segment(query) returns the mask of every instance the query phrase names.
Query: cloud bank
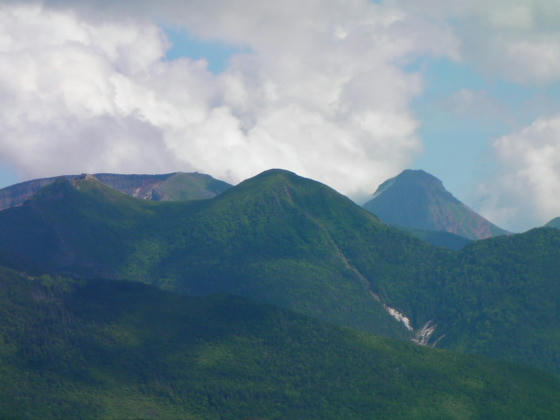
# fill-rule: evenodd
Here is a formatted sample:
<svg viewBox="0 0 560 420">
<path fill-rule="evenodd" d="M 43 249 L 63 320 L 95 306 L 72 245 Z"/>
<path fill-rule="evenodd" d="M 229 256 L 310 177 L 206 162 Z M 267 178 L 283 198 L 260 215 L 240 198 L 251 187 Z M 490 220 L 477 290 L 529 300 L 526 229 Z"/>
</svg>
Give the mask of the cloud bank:
<svg viewBox="0 0 560 420">
<path fill-rule="evenodd" d="M 501 220 L 506 224 L 533 226 L 541 225 L 560 214 L 560 114 L 554 117 L 539 119 L 529 126 L 511 134 L 501 137 L 494 142 L 494 147 L 499 160 L 498 172 L 495 177 L 481 187 L 481 193 L 486 196 L 485 209 L 496 220 Z M 501 194 L 493 194 L 497 190 Z"/>
<path fill-rule="evenodd" d="M 272 167 L 282 167 L 325 182 L 358 200 L 374 190 L 380 182 L 411 165 L 423 146 L 416 130 L 421 122 L 411 113 L 411 101 L 423 92 L 422 75 L 402 69 L 419 57 L 446 57 L 473 67 L 497 79 L 503 78 L 529 86 L 546 86 L 560 82 L 560 4 L 544 0 L 450 2 L 442 0 L 385 0 L 380 5 L 366 0 L 326 0 L 263 2 L 248 0 L 133 1 L 5 0 L 0 6 L 0 161 L 17 170 L 22 179 L 66 173 L 107 171 L 132 172 L 203 171 L 233 183 Z M 485 199 L 485 215 L 512 228 L 560 213 L 546 195 L 560 170 L 544 157 L 557 141 L 554 112 L 530 125 L 500 138 L 494 145 L 497 175 L 480 187 Z M 185 29 L 196 38 L 241 47 L 221 74 L 213 74 L 204 60 L 165 59 L 170 42 L 161 28 L 166 25 Z M 462 89 L 451 100 L 449 112 L 474 113 L 482 118 L 499 110 L 500 105 L 482 91 Z M 525 200 L 515 190 L 515 186 L 523 186 Z"/>
<path fill-rule="evenodd" d="M 544 84 L 560 81 L 560 2 L 545 0 L 494 0 L 490 2 L 483 0 L 455 1 L 441 0 L 385 0 L 385 4 L 404 9 L 410 13 L 440 23 L 453 22 L 453 30 L 460 42 L 460 59 L 495 77 L 504 77 L 515 82 L 526 84 Z"/>
<path fill-rule="evenodd" d="M 9 2 L 0 7 L 0 144 L 1 155 L 26 178 L 74 172 L 115 171 L 121 172 L 202 171 L 234 183 L 271 167 L 282 167 L 322 181 L 354 197 L 363 196 L 374 190 L 378 183 L 409 165 L 422 146 L 415 133 L 418 124 L 409 109 L 409 103 L 422 89 L 419 75 L 402 71 L 400 65 L 417 54 L 454 55 L 455 42 L 447 27 L 440 28 L 415 20 L 404 12 L 365 1 L 277 2 L 164 2 L 156 8 L 152 2 L 78 2 L 53 1 L 41 4 L 32 2 Z M 165 53 L 170 45 L 159 23 L 181 25 L 203 39 L 216 39 L 243 46 L 251 52 L 235 55 L 225 71 L 217 75 L 210 73 L 204 60 L 165 60 Z"/>
</svg>

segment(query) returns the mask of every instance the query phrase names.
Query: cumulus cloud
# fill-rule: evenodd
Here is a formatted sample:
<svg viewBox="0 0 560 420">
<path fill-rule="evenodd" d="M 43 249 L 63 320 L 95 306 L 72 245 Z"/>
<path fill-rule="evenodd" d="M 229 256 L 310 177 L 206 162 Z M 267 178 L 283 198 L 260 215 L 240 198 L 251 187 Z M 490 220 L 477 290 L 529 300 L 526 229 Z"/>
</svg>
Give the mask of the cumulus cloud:
<svg viewBox="0 0 560 420">
<path fill-rule="evenodd" d="M 486 214 L 496 220 L 503 220 L 508 227 L 518 230 L 541 225 L 553 218 L 560 216 L 560 148 L 560 114 L 554 117 L 538 119 L 529 126 L 517 132 L 501 137 L 494 142 L 495 151 L 500 164 L 499 171 L 493 179 L 481 187 L 481 194 L 486 197 L 484 205 Z"/>
<path fill-rule="evenodd" d="M 147 77 L 151 70 L 146 67 L 161 58 L 165 40 L 157 28 L 128 25 L 89 25 L 76 19 L 71 15 L 46 11 L 37 6 L 33 7 L 0 7 L 0 133 L 0 148 L 3 158 L 26 176 L 50 175 L 98 169 L 114 169 L 120 165 L 126 170 L 162 169 L 174 159 L 171 152 L 162 147 L 163 131 L 144 118 L 139 117 L 139 110 L 129 104 L 126 89 L 131 78 Z"/>
<path fill-rule="evenodd" d="M 461 59 L 474 65 L 493 76 L 506 77 L 516 82 L 528 84 L 536 83 L 543 84 L 552 83 L 560 81 L 560 2 L 545 0 L 494 0 L 490 2 L 483 0 L 474 0 L 458 2 L 443 0 L 386 0 L 386 3 L 441 22 L 453 22 L 454 31 L 460 42 L 460 53 Z"/>
<path fill-rule="evenodd" d="M 410 100 L 422 91 L 420 76 L 401 70 L 401 65 L 417 54 L 456 55 L 456 42 L 447 26 L 436 26 L 393 8 L 377 5 L 365 0 L 300 2 L 208 1 L 175 2 L 129 1 L 116 2 L 51 0 L 42 3 L 6 1 L 0 8 L 0 152 L 25 178 L 83 171 L 154 172 L 177 170 L 199 170 L 234 183 L 271 167 L 282 167 L 320 180 L 356 197 L 371 192 L 379 182 L 408 166 L 422 145 L 415 133 L 417 122 L 409 110 Z M 225 71 L 217 75 L 210 73 L 204 60 L 181 59 L 169 61 L 164 58 L 169 42 L 159 25 L 163 23 L 179 25 L 202 39 L 212 39 L 244 46 L 247 52 L 235 55 Z"/>
</svg>

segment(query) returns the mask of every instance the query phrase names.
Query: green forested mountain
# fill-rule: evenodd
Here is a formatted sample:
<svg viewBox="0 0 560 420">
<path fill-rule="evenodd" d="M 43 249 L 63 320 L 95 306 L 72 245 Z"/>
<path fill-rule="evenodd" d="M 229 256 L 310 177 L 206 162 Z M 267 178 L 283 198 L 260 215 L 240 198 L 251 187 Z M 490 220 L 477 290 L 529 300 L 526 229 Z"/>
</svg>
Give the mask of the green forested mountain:
<svg viewBox="0 0 560 420">
<path fill-rule="evenodd" d="M 116 190 L 136 198 L 160 201 L 173 201 L 211 198 L 229 189 L 231 185 L 205 174 L 176 172 L 167 174 L 149 175 L 100 173 L 93 176 L 104 184 Z M 0 189 L 0 210 L 21 205 L 40 189 L 55 182 L 56 178 L 43 178 L 24 182 Z M 83 175 L 69 175 L 64 177 L 72 181 L 84 176 Z"/>
<path fill-rule="evenodd" d="M 87 278 L 100 277 L 132 280 L 153 284 L 163 289 L 198 295 L 226 292 L 277 305 L 356 329 L 406 339 L 412 338 L 424 344 L 482 354 L 498 358 L 531 364 L 560 373 L 560 308 L 557 298 L 559 291 L 560 232 L 552 229 L 538 229 L 524 234 L 473 242 L 459 252 L 437 248 L 382 223 L 377 218 L 326 186 L 285 171 L 272 170 L 246 181 L 213 199 L 194 202 L 154 202 L 137 200 L 112 190 L 93 179 L 61 180 L 43 189 L 23 206 L 0 212 L 0 263 L 35 273 L 65 273 Z M 398 322 L 389 315 L 390 311 L 404 322 Z M 403 326 L 408 321 L 413 331 Z"/>
<path fill-rule="evenodd" d="M 367 256 L 374 270 L 400 270 L 399 255 L 391 251 L 407 245 L 430 252 L 429 246 L 382 224 L 373 216 L 330 188 L 284 171 L 268 171 L 233 188 L 214 199 L 195 202 L 155 202 L 138 200 L 112 190 L 92 178 L 70 181 L 62 179 L 44 188 L 23 206 L 0 212 L 0 262 L 20 269 L 74 274 L 86 277 L 99 276 L 109 278 L 134 279 L 186 294 L 202 294 L 226 292 L 249 297 L 364 330 L 404 338 L 410 335 L 409 331 L 391 317 L 369 292 L 369 281 L 350 262 L 353 254 Z"/>
<path fill-rule="evenodd" d="M 387 296 L 391 296 L 390 303 L 410 315 L 415 326 L 437 327 L 431 336 L 432 340 L 440 338 L 439 347 L 488 355 L 493 357 L 520 361 L 560 373 L 560 303 L 557 298 L 560 294 L 560 232 L 555 229 L 543 228 L 532 230 L 523 234 L 499 237 L 471 243 L 460 252 L 451 254 L 449 261 L 433 260 L 413 277 L 383 282 L 382 289 Z"/>
<path fill-rule="evenodd" d="M 446 231 L 473 240 L 506 234 L 507 232 L 493 224 L 466 206 L 445 189 L 441 181 L 432 175 L 420 170 L 405 170 L 401 174 L 382 183 L 369 201 L 365 203 L 363 207 L 375 214 L 386 223 L 408 229 L 417 229 L 431 231 Z"/>
<path fill-rule="evenodd" d="M 31 277 L 0 268 L 0 418 L 32 419 L 88 418 L 229 419 L 255 418 L 270 419 L 412 419 L 443 418 L 550 419 L 560 417 L 560 379 L 535 370 L 473 356 L 461 355 L 343 329 L 271 306 L 255 304 L 240 298 L 222 295 L 203 297 L 186 297 L 132 282 L 93 280 L 74 280 L 53 276 Z"/>
<path fill-rule="evenodd" d="M 430 243 L 435 246 L 441 247 L 454 250 L 460 250 L 472 241 L 462 236 L 445 231 L 436 231 L 399 227 L 403 230 L 418 238 Z"/>
</svg>

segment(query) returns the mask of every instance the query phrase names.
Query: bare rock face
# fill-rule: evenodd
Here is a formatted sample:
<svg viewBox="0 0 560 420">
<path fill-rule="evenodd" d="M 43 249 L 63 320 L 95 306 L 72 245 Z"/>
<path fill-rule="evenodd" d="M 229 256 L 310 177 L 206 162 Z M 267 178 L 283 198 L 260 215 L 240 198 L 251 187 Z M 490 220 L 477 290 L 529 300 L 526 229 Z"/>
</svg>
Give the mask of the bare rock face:
<svg viewBox="0 0 560 420">
<path fill-rule="evenodd" d="M 401 174 L 382 183 L 369 201 L 363 207 L 378 216 L 385 223 L 409 229 L 420 229 L 430 231 L 445 231 L 473 240 L 506 234 L 508 233 L 472 210 L 447 191 L 440 180 L 427 172 L 420 170 L 405 170 Z"/>
<path fill-rule="evenodd" d="M 231 185 L 207 175 L 198 173 L 178 173 L 152 175 L 120 174 L 112 174 L 104 173 L 91 175 L 87 174 L 62 176 L 69 180 L 92 177 L 104 184 L 116 190 L 136 198 L 160 201 L 178 201 L 211 198 L 229 189 Z M 0 211 L 12 207 L 19 206 L 39 190 L 55 181 L 58 177 L 53 177 L 33 180 L 13 185 L 0 190 Z"/>
</svg>

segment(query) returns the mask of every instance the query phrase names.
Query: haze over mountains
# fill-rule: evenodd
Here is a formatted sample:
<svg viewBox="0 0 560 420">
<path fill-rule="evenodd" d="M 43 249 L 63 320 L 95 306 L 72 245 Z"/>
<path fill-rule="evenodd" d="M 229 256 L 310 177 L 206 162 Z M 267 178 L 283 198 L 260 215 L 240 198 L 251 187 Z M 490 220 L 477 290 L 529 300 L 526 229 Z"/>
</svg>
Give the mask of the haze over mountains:
<svg viewBox="0 0 560 420">
<path fill-rule="evenodd" d="M 0 366 L 6 377 L 0 396 L 21 409 L 24 401 L 33 401 L 33 409 L 54 414 L 63 412 L 122 413 L 109 395 L 115 387 L 125 387 L 127 405 L 140 398 L 139 417 L 153 411 L 170 418 L 179 414 L 202 418 L 246 416 L 320 418 L 331 412 L 334 418 L 369 418 L 372 411 L 387 418 L 480 417 L 484 406 L 492 416 L 554 418 L 560 411 L 560 369 L 560 230 L 542 228 L 519 234 L 474 241 L 458 252 L 439 248 L 387 224 L 324 184 L 281 170 L 269 170 L 205 200 L 171 201 L 141 200 L 112 189 L 93 176 L 60 178 L 42 188 L 21 205 L 0 211 L 0 265 L 11 268 L 1 270 L 4 330 L 0 330 L 0 350 L 7 356 Z M 429 203 L 442 204 L 442 210 L 471 215 L 425 173 L 411 173 L 424 181 L 420 185 L 437 198 Z M 552 372 L 553 376 L 480 358 L 426 348 L 435 347 L 528 365 Z M 29 397 L 32 389 L 44 389 L 47 382 L 65 383 L 71 380 L 73 392 L 63 386 L 51 390 L 46 402 Z M 330 384 L 323 403 L 318 396 L 298 408 L 296 395 L 320 395 L 321 384 Z M 481 232 L 472 216 L 454 220 L 455 225 L 466 220 L 471 232 Z M 191 178 L 179 177 L 173 191 L 184 191 Z M 123 381 L 114 376 L 109 366 L 121 366 Z M 241 296 L 245 299 L 207 297 L 216 293 Z M 353 397 L 341 391 L 354 383 Z M 232 406 L 226 415 L 218 410 L 223 404 Z M 315 354 L 325 347 L 324 357 L 313 361 Z M 10 382 L 17 383 L 21 391 L 10 392 Z M 23 376 L 30 365 L 37 376 Z M 403 341 L 372 338 L 371 333 Z M 84 370 L 77 367 L 78 360 L 85 360 Z M 402 182 L 393 180 L 382 191 Z M 414 399 L 414 410 L 404 400 Z M 163 330 L 167 341 L 156 336 Z M 281 309 L 255 305 L 272 304 Z M 417 180 L 407 180 L 417 189 Z"/>
<path fill-rule="evenodd" d="M 378 216 L 386 223 L 408 229 L 430 231 L 445 231 L 472 240 L 483 239 L 508 233 L 479 215 L 462 203 L 443 187 L 443 183 L 431 174 L 421 170 L 406 170 L 397 176 L 386 181 L 379 186 L 371 199 L 364 204 L 365 208 Z"/>
</svg>

